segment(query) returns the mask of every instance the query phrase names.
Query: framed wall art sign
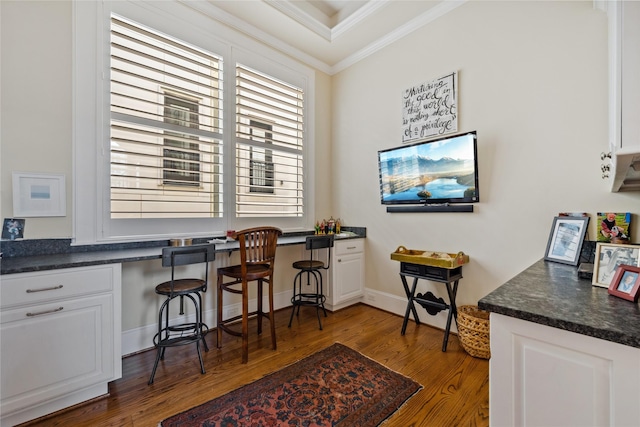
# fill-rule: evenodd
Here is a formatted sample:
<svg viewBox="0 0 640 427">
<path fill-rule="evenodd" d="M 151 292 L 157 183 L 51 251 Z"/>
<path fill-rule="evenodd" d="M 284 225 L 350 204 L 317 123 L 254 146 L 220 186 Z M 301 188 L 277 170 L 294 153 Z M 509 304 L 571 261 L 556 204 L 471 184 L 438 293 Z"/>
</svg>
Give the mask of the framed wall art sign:
<svg viewBox="0 0 640 427">
<path fill-rule="evenodd" d="M 608 289 L 608 293 L 617 297 L 631 301 L 637 302 L 640 291 L 640 267 L 635 267 L 627 265 L 620 265 L 617 269 L 613 277 L 610 285 Z"/>
<path fill-rule="evenodd" d="M 573 265 L 577 265 L 580 259 L 582 247 L 588 226 L 589 217 L 564 217 L 560 216 L 554 218 L 548 241 L 544 260 Z"/>
<path fill-rule="evenodd" d="M 436 79 L 413 86 L 404 90 L 403 101 L 402 142 L 404 143 L 446 134 L 456 132 L 458 116 L 457 107 L 457 73 L 454 72 Z"/>
<path fill-rule="evenodd" d="M 13 172 L 12 176 L 13 182 L 13 213 L 15 217 L 53 217 L 66 215 L 66 201 L 65 176 L 61 174 L 47 174 L 31 173 Z"/>
<path fill-rule="evenodd" d="M 594 262 L 594 268 L 592 281 L 592 285 L 609 288 L 619 266 L 623 265 L 635 267 L 640 267 L 640 246 L 621 244 L 602 243 L 598 242 L 596 246 L 596 252 Z"/>
</svg>

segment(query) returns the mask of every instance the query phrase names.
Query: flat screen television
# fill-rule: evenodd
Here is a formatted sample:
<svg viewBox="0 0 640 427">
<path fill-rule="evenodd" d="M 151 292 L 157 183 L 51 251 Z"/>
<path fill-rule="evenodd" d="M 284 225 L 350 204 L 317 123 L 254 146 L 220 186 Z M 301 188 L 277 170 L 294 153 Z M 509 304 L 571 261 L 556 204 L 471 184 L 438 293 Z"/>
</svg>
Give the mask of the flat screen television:
<svg viewBox="0 0 640 427">
<path fill-rule="evenodd" d="M 464 133 L 379 151 L 378 158 L 381 203 L 385 205 L 405 204 L 442 205 L 479 202 L 477 143 L 476 131 Z"/>
</svg>

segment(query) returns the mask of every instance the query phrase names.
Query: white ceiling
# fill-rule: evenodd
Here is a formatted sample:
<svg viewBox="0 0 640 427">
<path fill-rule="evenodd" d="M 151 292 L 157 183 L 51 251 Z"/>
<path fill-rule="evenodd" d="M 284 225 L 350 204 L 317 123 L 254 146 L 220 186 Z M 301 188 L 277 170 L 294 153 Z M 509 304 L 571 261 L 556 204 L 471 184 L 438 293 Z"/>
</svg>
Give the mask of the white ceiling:
<svg viewBox="0 0 640 427">
<path fill-rule="evenodd" d="M 305 63 L 329 74 L 333 74 L 349 66 L 385 46 L 434 20 L 465 2 L 465 0 L 278 0 L 208 0 L 216 18 L 242 32 L 290 55 Z"/>
</svg>

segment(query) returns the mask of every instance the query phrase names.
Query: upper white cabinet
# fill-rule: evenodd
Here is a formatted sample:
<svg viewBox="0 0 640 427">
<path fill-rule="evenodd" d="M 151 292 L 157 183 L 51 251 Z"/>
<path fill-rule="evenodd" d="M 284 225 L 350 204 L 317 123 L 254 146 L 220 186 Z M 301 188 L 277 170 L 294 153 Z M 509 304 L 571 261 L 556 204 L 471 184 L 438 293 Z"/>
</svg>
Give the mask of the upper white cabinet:
<svg viewBox="0 0 640 427">
<path fill-rule="evenodd" d="M 609 134 L 612 168 L 612 191 L 640 191 L 640 2 L 634 1 L 607 1 L 606 4 L 608 16 L 609 34 L 609 93 L 610 99 L 609 122 Z"/>
</svg>

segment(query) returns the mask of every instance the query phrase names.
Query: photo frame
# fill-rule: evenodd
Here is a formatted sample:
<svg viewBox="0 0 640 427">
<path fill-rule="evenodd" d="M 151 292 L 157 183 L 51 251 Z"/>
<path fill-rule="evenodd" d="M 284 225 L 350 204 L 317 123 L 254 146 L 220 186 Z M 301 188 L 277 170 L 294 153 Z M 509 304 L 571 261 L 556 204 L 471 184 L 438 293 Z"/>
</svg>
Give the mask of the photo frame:
<svg viewBox="0 0 640 427">
<path fill-rule="evenodd" d="M 66 216 L 66 199 L 65 176 L 61 174 L 47 174 L 31 173 L 13 172 L 12 176 L 13 192 L 13 215 L 16 217 L 49 217 Z"/>
<path fill-rule="evenodd" d="M 632 219 L 632 214 L 629 212 L 624 213 L 606 212 L 597 212 L 597 241 L 608 243 L 626 244 L 630 242 L 630 230 Z"/>
<path fill-rule="evenodd" d="M 616 270 L 615 274 L 608 289 L 608 293 L 617 297 L 637 303 L 640 292 L 640 267 L 635 267 L 627 265 L 620 265 Z"/>
<path fill-rule="evenodd" d="M 559 216 L 554 218 L 548 241 L 544 260 L 572 265 L 576 266 L 579 262 L 582 248 L 588 227 L 589 217 L 571 217 Z"/>
<path fill-rule="evenodd" d="M 594 259 L 594 267 L 592 281 L 592 285 L 609 288 L 619 266 L 624 265 L 635 267 L 640 267 L 640 246 L 636 245 L 603 243 L 599 242 L 596 245 L 596 253 Z"/>
<path fill-rule="evenodd" d="M 11 218 L 5 218 L 3 224 L 1 236 L 1 240 L 16 240 L 24 238 L 25 219 Z"/>
</svg>

